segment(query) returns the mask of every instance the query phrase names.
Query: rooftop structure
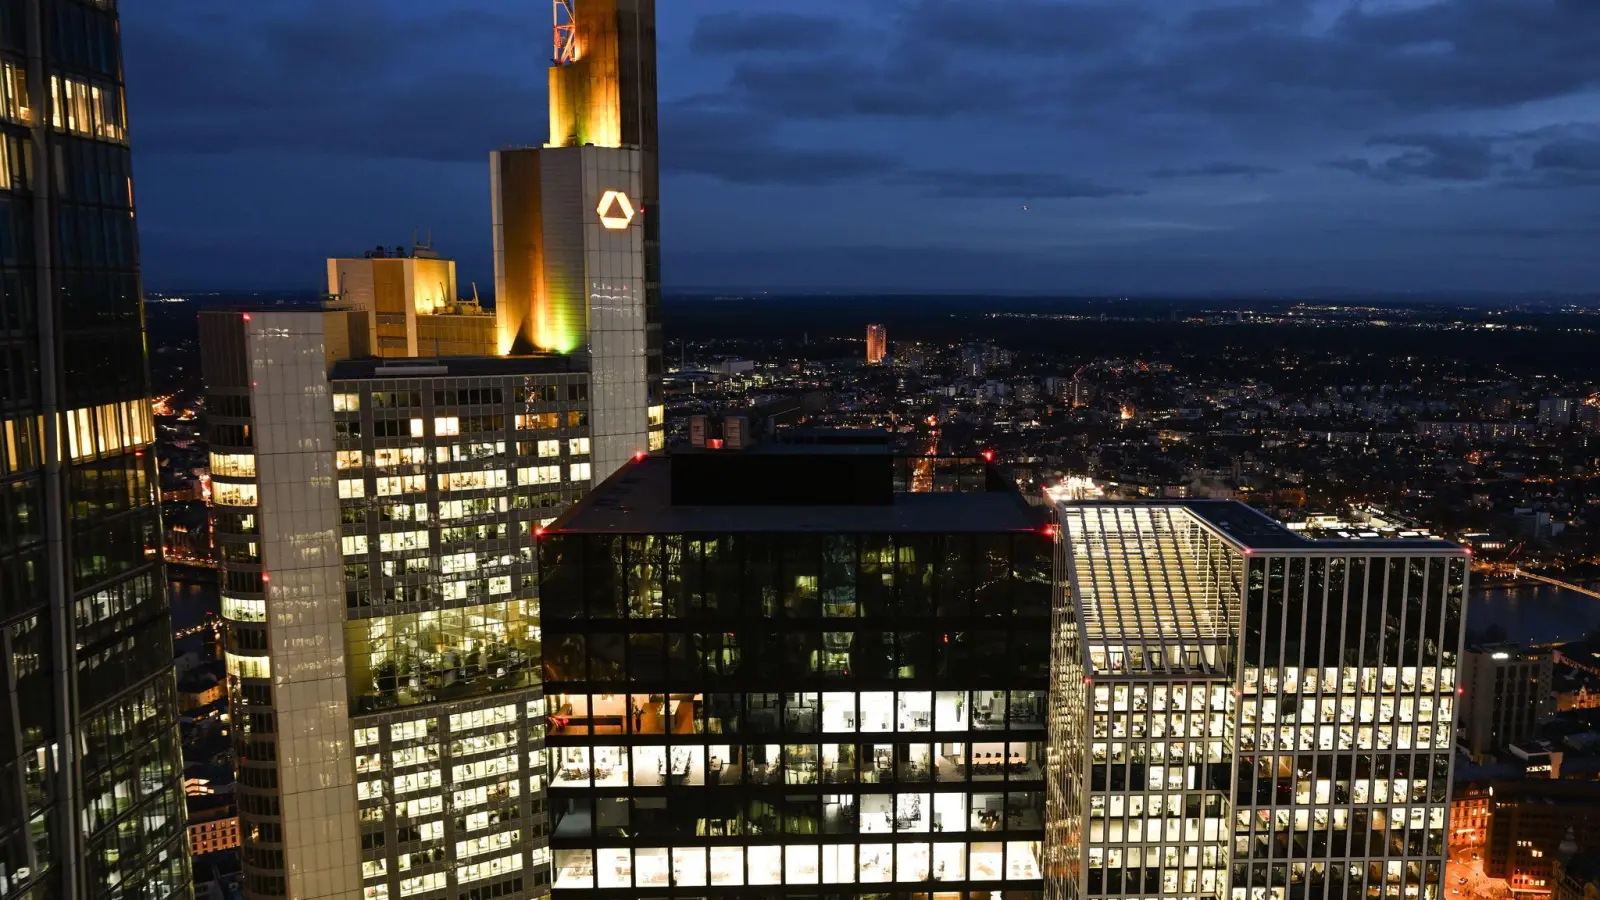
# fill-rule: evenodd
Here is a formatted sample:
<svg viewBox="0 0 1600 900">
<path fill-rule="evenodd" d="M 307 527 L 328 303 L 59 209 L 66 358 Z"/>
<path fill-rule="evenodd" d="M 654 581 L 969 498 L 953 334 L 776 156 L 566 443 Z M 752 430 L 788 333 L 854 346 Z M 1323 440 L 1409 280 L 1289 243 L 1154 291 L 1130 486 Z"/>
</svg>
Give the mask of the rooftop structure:
<svg viewBox="0 0 1600 900">
<path fill-rule="evenodd" d="M 559 520 L 558 527 L 568 533 L 726 532 L 948 531 L 953 517 L 985 532 L 1030 532 L 1038 529 L 1038 513 L 1015 493 L 894 492 L 892 486 L 894 458 L 883 447 L 768 445 L 741 453 L 676 451 L 669 456 L 648 456 L 628 466 Z"/>
<path fill-rule="evenodd" d="M 463 299 L 458 296 L 455 261 L 440 257 L 428 247 L 386 249 L 381 246 L 359 257 L 327 259 L 328 294 L 342 304 L 368 312 L 370 351 L 378 357 L 455 356 L 491 355 L 496 351 L 494 315 L 481 307 L 476 298 Z"/>
</svg>

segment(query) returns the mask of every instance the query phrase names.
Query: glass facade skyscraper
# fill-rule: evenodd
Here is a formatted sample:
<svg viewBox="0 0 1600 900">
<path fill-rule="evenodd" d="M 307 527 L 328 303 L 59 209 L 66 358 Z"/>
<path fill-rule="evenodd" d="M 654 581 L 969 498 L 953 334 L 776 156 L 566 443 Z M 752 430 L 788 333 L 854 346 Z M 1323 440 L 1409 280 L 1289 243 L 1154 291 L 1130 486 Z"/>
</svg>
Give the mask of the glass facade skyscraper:
<svg viewBox="0 0 1600 900">
<path fill-rule="evenodd" d="M 1463 548 L 1437 539 L 1307 539 L 1240 503 L 1195 501 L 1172 503 L 1060 503 L 1051 716 L 1049 884 L 1052 897 L 1207 897 L 1240 900 L 1407 897 L 1435 900 L 1441 896 L 1455 715 L 1455 687 L 1469 557 Z"/>
<path fill-rule="evenodd" d="M 555 896 L 561 897 L 1039 897 L 1041 882 L 1051 543 L 1043 512 L 992 479 L 972 493 L 896 493 L 891 457 L 867 447 L 762 446 L 740 451 L 688 451 L 637 460 L 546 529 L 539 542 Z"/>
<path fill-rule="evenodd" d="M 172 639 L 161 558 L 156 463 L 115 0 L 6 0 L 0 3 L 0 642 L 0 881 L 0 898 L 163 897 L 187 894 L 189 880 L 171 657 Z"/>
</svg>

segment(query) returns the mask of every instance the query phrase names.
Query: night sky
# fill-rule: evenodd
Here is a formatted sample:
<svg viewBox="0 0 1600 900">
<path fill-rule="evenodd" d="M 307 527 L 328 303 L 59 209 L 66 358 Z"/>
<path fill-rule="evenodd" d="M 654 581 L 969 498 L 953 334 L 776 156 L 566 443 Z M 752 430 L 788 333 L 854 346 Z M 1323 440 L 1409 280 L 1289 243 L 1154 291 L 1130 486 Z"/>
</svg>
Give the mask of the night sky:
<svg viewBox="0 0 1600 900">
<path fill-rule="evenodd" d="M 1600 0 L 833 0 L 659 0 L 664 276 L 667 289 L 1192 293 L 1354 289 L 1380 291 L 1600 291 Z M 321 288 L 324 257 L 409 241 L 416 227 L 461 263 L 462 290 L 492 291 L 487 152 L 544 141 L 549 0 L 165 0 L 121 5 L 146 285 L 152 289 Z"/>
</svg>

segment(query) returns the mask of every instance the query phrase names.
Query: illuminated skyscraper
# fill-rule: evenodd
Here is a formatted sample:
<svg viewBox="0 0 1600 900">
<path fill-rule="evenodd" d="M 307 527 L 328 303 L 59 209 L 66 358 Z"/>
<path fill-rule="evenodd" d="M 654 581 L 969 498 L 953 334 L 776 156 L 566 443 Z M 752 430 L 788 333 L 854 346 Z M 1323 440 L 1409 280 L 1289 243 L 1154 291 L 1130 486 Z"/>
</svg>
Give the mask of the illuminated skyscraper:
<svg viewBox="0 0 1600 900">
<path fill-rule="evenodd" d="M 1438 900 L 1442 895 L 1458 663 L 1469 556 L 1457 545 L 1434 539 L 1309 540 L 1242 504 L 1223 500 L 1176 503 L 1060 503 L 1051 688 L 1048 887 L 1051 898 L 1142 897 L 1313 900 L 1389 896 Z"/>
<path fill-rule="evenodd" d="M 229 688 L 239 773 L 237 788 L 247 898 L 539 897 L 548 893 L 543 702 L 539 679 L 539 617 L 533 557 L 534 532 L 585 492 L 591 479 L 587 376 L 580 357 L 553 355 L 427 359 L 373 358 L 365 310 L 203 313 L 201 337 Z"/>
<path fill-rule="evenodd" d="M 729 898 L 1040 897 L 1051 546 L 1044 513 L 976 461 L 965 491 L 911 493 L 884 445 L 861 444 L 853 432 L 840 444 L 759 445 L 739 450 L 684 450 L 631 463 L 557 520 L 539 539 L 545 682 L 549 715 L 551 843 L 556 897 L 724 897 Z"/>
<path fill-rule="evenodd" d="M 880 324 L 869 324 L 867 328 L 866 343 L 866 362 L 870 365 L 881 365 L 886 355 L 887 344 L 885 327 Z"/>
<path fill-rule="evenodd" d="M 161 552 L 157 473 L 116 4 L 107 0 L 12 0 L 0 4 L 0 478 L 0 819 L 0 898 L 187 897 L 190 882 L 172 664 L 172 638 Z"/>
<path fill-rule="evenodd" d="M 653 0 L 555 0 L 554 56 L 550 72 L 550 136 L 546 147 L 498 151 L 491 158 L 498 348 L 501 353 L 588 351 L 591 362 L 591 412 L 597 482 L 637 453 L 664 446 L 660 310 L 658 178 Z"/>
</svg>

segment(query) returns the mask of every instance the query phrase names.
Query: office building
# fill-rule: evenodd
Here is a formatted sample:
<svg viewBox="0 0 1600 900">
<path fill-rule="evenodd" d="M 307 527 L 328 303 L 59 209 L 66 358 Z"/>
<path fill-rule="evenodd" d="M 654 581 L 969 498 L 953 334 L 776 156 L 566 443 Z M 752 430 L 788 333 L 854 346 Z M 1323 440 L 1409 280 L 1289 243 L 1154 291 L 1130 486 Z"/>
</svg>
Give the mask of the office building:
<svg viewBox="0 0 1600 900">
<path fill-rule="evenodd" d="M 1466 440 L 1476 443 L 1496 443 L 1526 439 L 1533 436 L 1537 430 L 1532 423 L 1495 421 L 1418 421 L 1414 429 L 1419 436 L 1446 441 Z"/>
<path fill-rule="evenodd" d="M 1452 785 L 1451 808 L 1449 822 L 1450 836 L 1446 843 L 1453 853 L 1462 849 L 1475 850 L 1486 845 L 1490 818 L 1490 785 L 1486 782 L 1458 782 Z"/>
<path fill-rule="evenodd" d="M 1515 645 L 1488 645 L 1469 649 L 1462 656 L 1460 686 L 1460 715 L 1468 753 L 1478 762 L 1491 761 L 1496 751 L 1536 736 L 1538 725 L 1556 712 L 1553 691 L 1554 673 L 1552 655 L 1548 650 L 1527 650 Z"/>
<path fill-rule="evenodd" d="M 588 488 L 592 466 L 587 404 L 589 377 L 581 355 L 397 360 L 371 357 L 365 310 L 218 312 L 201 315 L 216 539 L 222 577 L 246 895 L 252 898 L 540 897 L 548 891 L 539 625 L 532 535 Z"/>
<path fill-rule="evenodd" d="M 1591 433 L 1600 432 L 1600 402 L 1592 396 L 1574 408 L 1573 422 L 1582 430 Z"/>
<path fill-rule="evenodd" d="M 455 262 L 437 255 L 429 246 L 384 248 L 380 246 L 357 258 L 328 258 L 328 296 L 337 298 L 340 304 L 369 312 L 369 346 L 375 356 L 389 358 L 464 356 L 490 356 L 496 354 L 495 316 L 472 299 L 459 298 Z"/>
<path fill-rule="evenodd" d="M 0 670 L 0 898 L 89 898 L 134 896 L 147 900 L 189 895 L 189 881 L 169 616 L 162 560 L 157 468 L 143 322 L 143 305 L 116 4 L 44 0 L 12 0 L 0 5 L 0 350 L 0 631 L 5 643 Z"/>
<path fill-rule="evenodd" d="M 240 845 L 239 825 L 236 810 L 225 802 L 214 802 L 206 805 L 203 809 L 190 811 L 188 825 L 190 852 L 194 857 L 236 848 Z"/>
<path fill-rule="evenodd" d="M 1346 898 L 1381 896 L 1440 898 L 1445 858 L 1457 659 L 1469 557 L 1456 545 L 1432 539 L 1309 540 L 1246 506 L 1228 500 L 1060 504 L 1050 730 L 1049 896 L 1061 898 L 1117 897 Z"/>
<path fill-rule="evenodd" d="M 887 350 L 886 331 L 884 326 L 879 324 L 869 324 L 867 328 L 866 343 L 866 362 L 870 365 L 878 365 L 883 364 Z"/>
<path fill-rule="evenodd" d="M 660 309 L 658 180 L 653 0 L 553 0 L 556 17 L 554 58 L 550 73 L 550 139 L 545 147 L 501 150 L 491 155 L 498 353 L 587 351 L 591 360 L 591 425 L 597 482 L 637 454 L 664 446 Z"/>
<path fill-rule="evenodd" d="M 539 539 L 555 896 L 560 897 L 1040 897 L 1051 541 L 1044 514 L 991 472 L 972 492 L 900 493 L 886 444 L 813 435 L 809 443 L 690 450 L 640 459 L 617 473 L 555 522 Z"/>
<path fill-rule="evenodd" d="M 1562 427 L 1572 424 L 1575 409 L 1579 406 L 1579 401 L 1571 398 L 1546 398 L 1540 400 L 1538 406 L 1538 420 L 1541 425 L 1553 427 Z"/>
<path fill-rule="evenodd" d="M 1483 854 L 1483 870 L 1489 877 L 1506 880 L 1514 896 L 1550 895 L 1557 887 L 1554 866 L 1569 835 L 1576 837 L 1573 852 L 1600 852 L 1600 783 L 1571 781 L 1516 780 L 1491 782 L 1488 848 Z"/>
</svg>

